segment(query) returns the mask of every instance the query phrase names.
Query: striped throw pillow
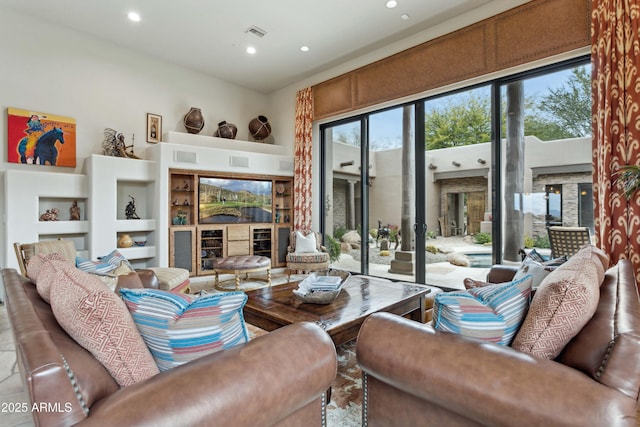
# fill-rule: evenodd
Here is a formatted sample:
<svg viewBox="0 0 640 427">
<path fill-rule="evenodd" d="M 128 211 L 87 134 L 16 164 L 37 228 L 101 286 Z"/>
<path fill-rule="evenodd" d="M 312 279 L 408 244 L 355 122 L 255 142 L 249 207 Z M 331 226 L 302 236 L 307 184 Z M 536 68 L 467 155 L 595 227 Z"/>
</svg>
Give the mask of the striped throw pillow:
<svg viewBox="0 0 640 427">
<path fill-rule="evenodd" d="M 129 271 L 133 271 L 135 269 L 128 260 L 116 249 L 107 255 L 98 258 L 98 261 L 93 261 L 80 257 L 75 258 L 76 267 L 81 270 L 90 273 L 101 275 L 105 275 L 113 273 L 113 271 L 122 266 L 128 267 Z"/>
<path fill-rule="evenodd" d="M 77 268 L 88 273 L 99 274 L 107 274 L 114 270 L 117 267 L 107 262 L 96 261 L 92 261 L 88 259 L 80 257 L 76 257 L 75 260 Z"/>
<path fill-rule="evenodd" d="M 114 269 L 118 267 L 123 263 L 128 266 L 131 270 L 135 270 L 132 264 L 116 249 L 110 253 L 104 256 L 98 257 L 98 259 L 103 263 L 108 263 L 114 266 Z"/>
<path fill-rule="evenodd" d="M 506 283 L 470 289 L 466 291 L 442 293 L 435 296 L 433 317 L 435 330 L 451 332 L 509 346 L 523 321 L 528 309 L 531 295 L 532 277 L 528 275 L 521 279 Z"/>
<path fill-rule="evenodd" d="M 179 294 L 153 289 L 120 289 L 120 293 L 133 317 L 139 331 L 152 354 L 160 371 L 164 371 L 197 358 L 247 342 L 249 338 L 242 311 L 247 299 L 245 292 L 232 292 L 208 294 L 199 297 L 195 295 Z"/>
</svg>

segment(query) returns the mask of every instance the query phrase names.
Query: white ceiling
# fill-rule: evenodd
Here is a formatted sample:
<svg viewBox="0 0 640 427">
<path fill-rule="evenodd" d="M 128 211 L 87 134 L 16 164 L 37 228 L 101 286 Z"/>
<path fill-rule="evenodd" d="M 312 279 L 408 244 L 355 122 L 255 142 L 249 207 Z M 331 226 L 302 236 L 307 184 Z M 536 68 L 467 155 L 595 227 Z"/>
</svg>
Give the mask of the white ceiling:
<svg viewBox="0 0 640 427">
<path fill-rule="evenodd" d="M 491 7 L 497 13 L 524 2 L 515 0 L 398 0 L 398 6 L 392 10 L 385 7 L 386 0 L 227 0 L 2 0 L 1 5 L 18 11 L 116 44 L 137 51 L 196 70 L 259 92 L 268 93 L 333 67 L 347 60 L 373 51 L 381 47 L 423 31 L 461 14 L 480 7 Z M 245 32 L 253 24 L 268 33 L 261 38 Z M 127 20 L 129 11 L 138 11 L 142 19 L 138 24 Z M 254 56 L 244 51 L 250 44 L 258 50 Z M 299 51 L 302 45 L 310 46 L 308 52 Z M 410 15 L 406 21 L 400 17 L 404 14 Z"/>
</svg>

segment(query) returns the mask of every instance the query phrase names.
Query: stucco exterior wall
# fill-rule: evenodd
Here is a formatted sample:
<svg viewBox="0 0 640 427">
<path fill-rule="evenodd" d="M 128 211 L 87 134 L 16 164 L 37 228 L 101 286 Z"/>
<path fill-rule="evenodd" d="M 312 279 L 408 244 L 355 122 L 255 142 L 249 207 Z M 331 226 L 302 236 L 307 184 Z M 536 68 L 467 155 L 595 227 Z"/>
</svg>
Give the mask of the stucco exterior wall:
<svg viewBox="0 0 640 427">
<path fill-rule="evenodd" d="M 491 212 L 491 143 L 482 143 L 473 145 L 429 151 L 425 151 L 425 183 L 418 183 L 419 190 L 425 191 L 427 230 L 439 232 L 440 228 L 438 217 L 450 217 L 447 202 L 448 194 L 483 191 L 485 195 L 485 212 Z M 563 184 L 563 225 L 578 225 L 578 183 L 591 183 L 591 174 L 583 172 L 544 174 L 533 177 L 533 171 L 539 168 L 561 168 L 579 165 L 589 165 L 591 161 L 591 138 L 579 138 L 550 141 L 543 141 L 529 135 L 525 139 L 525 156 L 524 189 L 525 209 L 533 202 L 538 210 L 545 184 Z M 402 178 L 401 171 L 402 149 L 371 152 L 372 174 L 373 178 L 369 187 L 369 227 L 377 227 L 378 218 L 385 224 L 399 225 L 401 216 Z M 359 168 L 354 166 L 340 167 L 339 163 L 348 159 L 359 160 L 359 148 L 335 142 L 333 161 L 334 173 L 350 174 L 359 181 Z M 545 233 L 544 213 L 532 210 L 525 210 L 525 230 L 530 237 Z M 334 191 L 342 191 L 340 196 L 334 195 L 334 223 L 339 220 L 338 204 L 344 204 L 345 209 L 340 212 L 348 212 L 346 181 L 342 187 L 334 186 Z M 459 212 L 455 214 L 458 224 L 462 225 L 462 216 Z M 507 142 L 503 142 L 503 154 Z M 347 224 L 346 218 L 340 224 Z"/>
</svg>

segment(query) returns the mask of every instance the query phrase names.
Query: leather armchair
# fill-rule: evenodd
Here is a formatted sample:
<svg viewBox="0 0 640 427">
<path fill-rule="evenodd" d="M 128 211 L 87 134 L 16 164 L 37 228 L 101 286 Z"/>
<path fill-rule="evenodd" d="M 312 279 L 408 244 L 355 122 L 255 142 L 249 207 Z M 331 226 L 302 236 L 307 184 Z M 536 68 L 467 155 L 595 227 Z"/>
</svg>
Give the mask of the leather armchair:
<svg viewBox="0 0 640 427">
<path fill-rule="evenodd" d="M 35 425 L 58 426 L 85 425 L 169 426 L 214 425 L 247 426 L 265 425 L 274 426 L 321 426 L 325 417 L 325 393 L 335 378 L 337 366 L 335 348 L 329 336 L 317 325 L 308 323 L 290 325 L 241 345 L 200 358 L 127 387 L 120 388 L 102 365 L 87 351 L 76 343 L 58 324 L 49 305 L 41 299 L 33 283 L 13 269 L 2 269 L 2 276 L 6 292 L 6 306 L 16 344 L 17 360 L 30 401 L 28 406 L 45 404 L 60 411 L 33 411 Z M 138 281 L 132 276 L 119 278 L 119 286 L 129 286 L 124 281 Z"/>
<path fill-rule="evenodd" d="M 623 261 L 609 269 L 601 286 L 600 301 L 595 315 L 555 360 L 540 359 L 503 346 L 437 331 L 428 326 L 386 313 L 375 313 L 365 321 L 359 333 L 356 350 L 358 363 L 363 371 L 364 402 L 363 406 L 365 423 L 372 426 L 422 425 L 427 426 L 636 426 L 640 383 L 640 304 L 633 270 L 629 262 Z"/>
</svg>

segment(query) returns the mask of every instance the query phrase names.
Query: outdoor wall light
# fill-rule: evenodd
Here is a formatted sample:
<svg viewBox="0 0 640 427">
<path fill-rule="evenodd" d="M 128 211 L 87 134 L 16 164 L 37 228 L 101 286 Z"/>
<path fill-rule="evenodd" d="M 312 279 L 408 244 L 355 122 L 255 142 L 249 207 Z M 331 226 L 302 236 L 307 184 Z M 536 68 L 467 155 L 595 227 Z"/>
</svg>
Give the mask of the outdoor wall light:
<svg viewBox="0 0 640 427">
<path fill-rule="evenodd" d="M 437 165 L 433 164 L 434 163 L 430 163 L 428 166 L 428 169 L 433 170 L 437 169 Z"/>
<path fill-rule="evenodd" d="M 458 162 L 454 161 L 452 161 L 452 165 L 458 167 L 459 167 L 462 165 Z"/>
<path fill-rule="evenodd" d="M 482 159 L 483 158 L 479 158 L 478 157 L 477 162 L 483 165 L 486 164 L 486 160 Z"/>
<path fill-rule="evenodd" d="M 340 163 L 340 167 L 342 167 L 351 166 L 355 164 L 355 161 L 353 160 L 349 161 L 343 162 Z"/>
</svg>

